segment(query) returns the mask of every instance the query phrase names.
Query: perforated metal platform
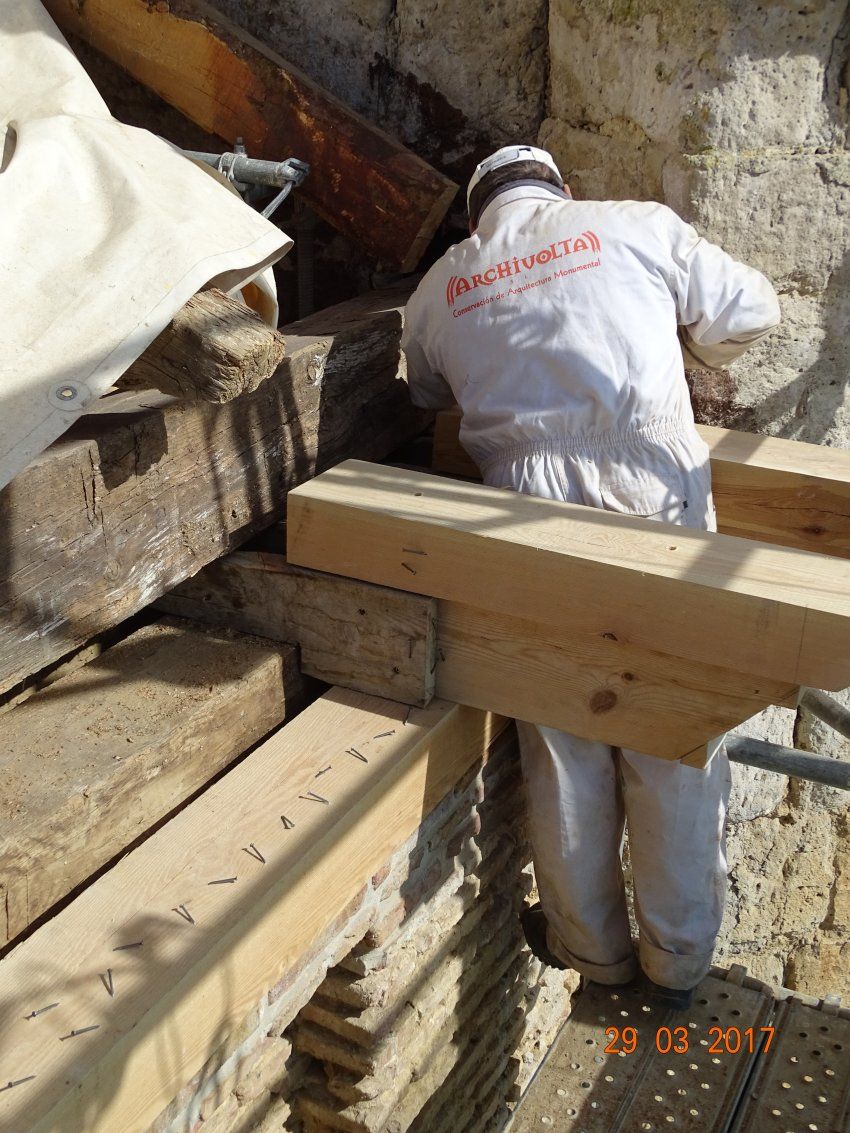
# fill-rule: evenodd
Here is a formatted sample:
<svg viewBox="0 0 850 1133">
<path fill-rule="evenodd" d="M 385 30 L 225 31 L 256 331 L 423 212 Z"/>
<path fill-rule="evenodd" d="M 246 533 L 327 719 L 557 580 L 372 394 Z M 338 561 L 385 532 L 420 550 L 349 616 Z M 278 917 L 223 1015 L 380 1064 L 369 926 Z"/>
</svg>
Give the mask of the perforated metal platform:
<svg viewBox="0 0 850 1133">
<path fill-rule="evenodd" d="M 850 1011 L 840 1009 L 836 1000 L 802 1002 L 747 976 L 744 968 L 735 965 L 728 971 L 717 969 L 699 985 L 692 1010 L 686 1013 L 658 1012 L 633 988 L 618 993 L 590 987 L 576 997 L 572 1012 L 520 1102 L 507 1129 L 516 1133 L 715 1133 L 850 1133 Z"/>
</svg>

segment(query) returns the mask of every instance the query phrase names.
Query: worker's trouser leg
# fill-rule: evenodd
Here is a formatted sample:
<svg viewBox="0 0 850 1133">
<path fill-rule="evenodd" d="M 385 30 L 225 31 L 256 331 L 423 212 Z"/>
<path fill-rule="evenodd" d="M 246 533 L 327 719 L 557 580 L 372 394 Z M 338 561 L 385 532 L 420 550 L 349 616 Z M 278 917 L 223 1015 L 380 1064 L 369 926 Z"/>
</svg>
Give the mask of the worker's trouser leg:
<svg viewBox="0 0 850 1133">
<path fill-rule="evenodd" d="M 633 951 L 620 858 L 624 825 L 624 811 L 615 757 L 610 746 L 580 739 L 554 729 L 517 721 L 521 753 L 530 813 L 530 827 L 537 885 L 549 925 L 549 949 L 563 961 L 590 978 L 605 983 L 627 982 L 636 972 L 637 964 Z"/>
<path fill-rule="evenodd" d="M 726 867 L 723 833 L 729 786 L 728 760 L 721 749 L 705 770 L 576 738 L 558 730 L 518 722 L 524 774 L 529 801 L 534 858 L 540 897 L 549 922 L 549 948 L 563 961 L 590 978 L 605 983 L 624 982 L 636 972 L 620 860 L 624 809 L 628 822 L 640 941 L 640 963 L 647 975 L 661 985 L 685 988 L 696 985 L 709 969 L 722 915 L 726 884 Z"/>
<path fill-rule="evenodd" d="M 628 826 L 630 853 L 635 892 L 635 911 L 640 933 L 640 961 L 642 969 L 655 983 L 674 988 L 693 988 L 709 970 L 723 914 L 727 884 L 724 828 L 730 785 L 730 771 L 725 749 L 721 746 L 704 770 L 671 761 L 623 750 L 620 763 Z"/>
</svg>

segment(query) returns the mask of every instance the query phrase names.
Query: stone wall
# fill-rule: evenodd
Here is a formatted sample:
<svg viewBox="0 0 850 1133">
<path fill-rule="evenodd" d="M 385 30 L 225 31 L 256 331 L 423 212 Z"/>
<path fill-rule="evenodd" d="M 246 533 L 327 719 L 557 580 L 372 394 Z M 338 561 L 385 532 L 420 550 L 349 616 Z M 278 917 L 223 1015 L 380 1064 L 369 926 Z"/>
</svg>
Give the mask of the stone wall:
<svg viewBox="0 0 850 1133">
<path fill-rule="evenodd" d="M 846 3 L 832 0 L 809 3 L 686 0 L 672 7 L 653 0 L 552 0 L 550 11 L 550 102 L 539 140 L 553 150 L 580 196 L 643 197 L 664 201 L 733 254 L 765 271 L 779 291 L 783 310 L 783 327 L 736 366 L 737 401 L 748 409 L 749 427 L 807 441 L 847 444 L 849 429 L 847 379 L 850 344 L 845 333 L 850 306 L 850 156 L 847 152 L 848 98 L 846 86 L 850 25 Z"/>
<path fill-rule="evenodd" d="M 485 766 L 473 768 L 333 922 L 326 932 L 270 992 L 152 1126 L 150 1133 L 279 1133 L 407 1133 L 479 1133 L 490 1119 L 500 1128 L 566 1016 L 577 974 L 543 970 L 524 947 L 518 911 L 533 882 L 514 730 L 497 741 Z"/>
</svg>

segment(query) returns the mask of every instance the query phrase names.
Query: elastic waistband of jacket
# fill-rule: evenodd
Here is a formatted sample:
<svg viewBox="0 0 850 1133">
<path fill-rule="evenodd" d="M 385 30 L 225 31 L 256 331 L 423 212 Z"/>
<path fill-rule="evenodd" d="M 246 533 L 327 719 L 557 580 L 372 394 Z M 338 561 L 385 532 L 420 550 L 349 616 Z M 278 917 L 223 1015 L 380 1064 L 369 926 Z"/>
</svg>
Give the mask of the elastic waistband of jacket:
<svg viewBox="0 0 850 1133">
<path fill-rule="evenodd" d="M 476 460 L 483 471 L 503 462 L 542 456 L 578 456 L 624 449 L 645 444 L 692 438 L 696 431 L 692 422 L 678 418 L 656 418 L 648 423 L 623 430 L 613 430 L 592 434 L 557 434 L 517 443 L 497 450 L 489 455 L 476 455 Z"/>
</svg>

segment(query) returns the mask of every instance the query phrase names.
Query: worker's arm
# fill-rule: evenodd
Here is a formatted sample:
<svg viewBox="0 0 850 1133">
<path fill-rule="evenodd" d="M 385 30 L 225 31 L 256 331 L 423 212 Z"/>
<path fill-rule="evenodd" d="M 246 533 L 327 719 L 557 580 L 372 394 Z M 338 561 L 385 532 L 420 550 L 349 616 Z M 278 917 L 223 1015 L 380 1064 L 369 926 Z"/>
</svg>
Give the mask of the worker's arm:
<svg viewBox="0 0 850 1133">
<path fill-rule="evenodd" d="M 780 323 L 780 310 L 774 288 L 762 273 L 734 259 L 717 246 L 700 237 L 695 229 L 667 210 L 672 230 L 672 265 L 670 280 L 686 350 L 699 365 L 715 368 L 726 366 Z"/>
<path fill-rule="evenodd" d="M 401 347 L 407 359 L 407 369 L 408 383 L 411 399 L 414 405 L 420 408 L 438 410 L 448 408 L 455 404 L 456 397 L 445 378 L 433 368 L 415 331 L 420 317 L 417 311 L 416 292 L 407 305 L 404 327 L 401 340 Z"/>
</svg>

